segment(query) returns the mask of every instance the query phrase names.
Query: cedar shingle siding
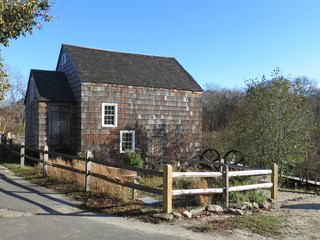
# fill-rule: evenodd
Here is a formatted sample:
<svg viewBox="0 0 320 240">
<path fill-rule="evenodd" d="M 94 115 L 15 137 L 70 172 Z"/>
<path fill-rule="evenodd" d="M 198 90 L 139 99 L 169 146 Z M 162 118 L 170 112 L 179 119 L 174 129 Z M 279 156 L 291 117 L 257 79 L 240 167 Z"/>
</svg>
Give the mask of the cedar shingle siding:
<svg viewBox="0 0 320 240">
<path fill-rule="evenodd" d="M 201 148 L 202 130 L 202 89 L 174 58 L 111 51 L 66 45 L 62 45 L 56 71 L 47 71 L 31 70 L 26 99 L 26 142 L 35 146 L 42 147 L 47 144 L 53 149 L 69 148 L 76 152 L 88 150 L 92 150 L 96 158 L 118 160 L 120 156 L 120 131 L 135 131 L 135 146 L 150 155 L 192 157 L 196 155 Z M 62 139 L 64 135 L 68 140 L 57 144 L 49 138 L 53 120 L 49 118 L 51 109 L 59 109 L 49 105 L 65 105 L 60 109 L 69 109 L 70 114 L 64 122 L 60 116 L 60 124 L 53 125 L 57 132 L 69 125 L 69 132 L 58 136 Z M 117 104 L 117 126 L 108 127 L 103 126 L 102 120 L 103 116 L 102 103 Z M 47 82 L 51 89 L 45 88 Z M 69 142 L 63 147 L 63 142 Z M 65 62 L 61 64 L 64 57 Z"/>
</svg>

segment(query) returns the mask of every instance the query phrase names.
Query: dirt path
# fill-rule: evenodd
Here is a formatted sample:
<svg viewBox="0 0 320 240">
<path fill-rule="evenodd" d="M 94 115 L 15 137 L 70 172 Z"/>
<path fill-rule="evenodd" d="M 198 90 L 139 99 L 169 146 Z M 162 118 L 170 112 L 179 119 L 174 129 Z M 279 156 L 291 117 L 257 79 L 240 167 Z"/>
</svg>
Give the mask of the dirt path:
<svg viewBox="0 0 320 240">
<path fill-rule="evenodd" d="M 288 218 L 289 224 L 284 230 L 285 236 L 283 239 L 320 239 L 320 196 L 308 194 L 303 194 L 284 192 L 280 192 L 280 205 L 276 211 L 269 213 L 269 214 L 286 216 Z"/>
<path fill-rule="evenodd" d="M 274 209 L 261 213 L 273 216 L 285 216 L 288 222 L 281 231 L 284 234 L 276 239 L 320 239 L 320 196 L 309 194 L 286 192 L 279 192 L 279 200 Z M 218 234 L 229 239 L 271 239 L 273 238 L 268 238 L 255 234 L 249 232 L 244 229 L 221 230 L 220 232 L 206 233 L 208 237 L 213 234 Z M 223 215 L 215 215 L 205 218 L 194 220 L 182 220 L 184 221 L 173 223 L 187 229 L 201 226 L 205 226 L 205 224 L 214 220 L 219 220 L 230 217 L 230 215 L 221 214 Z"/>
</svg>

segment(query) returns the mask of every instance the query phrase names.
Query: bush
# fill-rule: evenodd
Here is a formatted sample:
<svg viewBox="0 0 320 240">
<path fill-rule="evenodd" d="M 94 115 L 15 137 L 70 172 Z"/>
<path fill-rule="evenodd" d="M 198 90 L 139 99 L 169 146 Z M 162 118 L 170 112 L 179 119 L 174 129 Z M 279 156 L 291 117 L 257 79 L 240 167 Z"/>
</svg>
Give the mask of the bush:
<svg viewBox="0 0 320 240">
<path fill-rule="evenodd" d="M 141 155 L 139 151 L 134 152 L 130 151 L 126 151 L 124 154 L 123 159 L 124 164 L 127 164 L 125 165 L 141 168 L 143 165 L 143 161 Z"/>
<path fill-rule="evenodd" d="M 269 197 L 266 191 L 261 189 L 256 189 L 258 190 L 241 191 L 237 192 L 230 192 L 229 198 L 232 203 L 250 202 L 254 202 L 261 203 L 266 202 Z M 230 183 L 231 186 L 249 185 L 255 183 L 254 179 L 249 177 L 243 177 L 238 179 L 234 178 Z"/>
</svg>

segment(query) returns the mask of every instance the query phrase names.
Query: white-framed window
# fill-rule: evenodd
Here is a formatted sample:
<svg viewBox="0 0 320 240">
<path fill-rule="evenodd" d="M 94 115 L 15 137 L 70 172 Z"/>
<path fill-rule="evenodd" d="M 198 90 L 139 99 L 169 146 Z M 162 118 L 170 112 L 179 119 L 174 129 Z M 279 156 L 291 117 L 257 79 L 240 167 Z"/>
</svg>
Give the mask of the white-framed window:
<svg viewBox="0 0 320 240">
<path fill-rule="evenodd" d="M 66 53 L 63 53 L 61 57 L 61 63 L 62 65 L 66 64 Z"/>
<path fill-rule="evenodd" d="M 102 106 L 102 127 L 117 127 L 118 121 L 118 113 L 117 104 L 111 103 L 103 103 Z"/>
<path fill-rule="evenodd" d="M 135 150 L 135 131 L 120 131 L 120 153 L 124 153 L 126 151 L 131 151 Z"/>
</svg>

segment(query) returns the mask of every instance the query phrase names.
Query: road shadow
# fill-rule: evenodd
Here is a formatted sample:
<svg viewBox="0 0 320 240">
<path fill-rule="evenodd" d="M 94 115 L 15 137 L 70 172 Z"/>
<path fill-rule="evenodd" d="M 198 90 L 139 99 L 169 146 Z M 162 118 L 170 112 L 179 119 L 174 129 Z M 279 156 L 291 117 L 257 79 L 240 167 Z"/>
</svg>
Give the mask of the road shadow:
<svg viewBox="0 0 320 240">
<path fill-rule="evenodd" d="M 282 206 L 281 208 L 287 209 L 291 209 L 308 210 L 320 210 L 320 204 L 316 203 L 309 203 L 305 204 L 294 204 Z"/>
<path fill-rule="evenodd" d="M 104 214 L 85 210 L 85 209 L 81 208 L 81 204 L 77 204 L 55 197 L 54 198 L 54 194 L 58 195 L 62 195 L 62 193 L 55 193 L 54 191 L 45 193 L 34 189 L 42 186 L 35 185 L 35 188 L 32 188 L 16 182 L 15 180 L 8 178 L 5 174 L 0 173 L 0 179 L 11 185 L 15 187 L 14 190 L 10 190 L 2 188 L 0 183 L 0 192 L 8 196 L 21 200 L 38 207 L 45 211 L 47 213 L 40 213 L 36 215 L 56 215 L 73 216 L 96 217 L 108 217 L 109 215 Z M 77 212 L 65 213 L 59 211 L 45 205 L 29 198 L 20 195 L 18 194 L 25 193 L 27 196 L 31 194 L 35 194 L 44 199 L 49 200 L 57 204 L 61 204 L 63 206 L 67 206 L 67 207 L 79 209 Z M 18 179 L 21 180 L 26 180 L 22 179 Z M 29 182 L 25 182 L 29 184 Z M 18 190 L 15 188 L 19 188 Z"/>
</svg>

